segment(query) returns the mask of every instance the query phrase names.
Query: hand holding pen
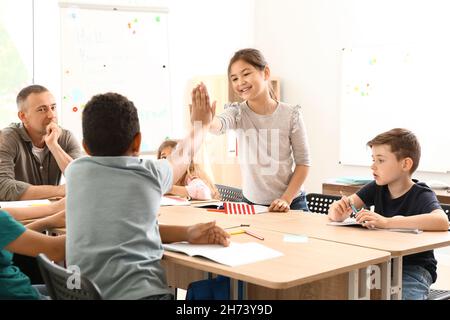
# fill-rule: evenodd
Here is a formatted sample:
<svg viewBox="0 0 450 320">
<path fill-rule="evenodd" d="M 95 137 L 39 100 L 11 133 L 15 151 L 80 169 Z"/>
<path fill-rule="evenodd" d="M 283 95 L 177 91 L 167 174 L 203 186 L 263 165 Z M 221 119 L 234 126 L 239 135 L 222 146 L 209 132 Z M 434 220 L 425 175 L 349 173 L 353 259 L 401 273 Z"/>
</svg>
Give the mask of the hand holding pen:
<svg viewBox="0 0 450 320">
<path fill-rule="evenodd" d="M 358 211 L 355 206 L 352 198 L 350 197 L 345 196 L 341 190 L 340 193 L 342 197 L 342 199 L 346 205 L 346 208 L 345 213 L 348 213 L 349 210 L 351 210 L 350 215 L 351 218 L 355 218 L 358 212 Z"/>
</svg>

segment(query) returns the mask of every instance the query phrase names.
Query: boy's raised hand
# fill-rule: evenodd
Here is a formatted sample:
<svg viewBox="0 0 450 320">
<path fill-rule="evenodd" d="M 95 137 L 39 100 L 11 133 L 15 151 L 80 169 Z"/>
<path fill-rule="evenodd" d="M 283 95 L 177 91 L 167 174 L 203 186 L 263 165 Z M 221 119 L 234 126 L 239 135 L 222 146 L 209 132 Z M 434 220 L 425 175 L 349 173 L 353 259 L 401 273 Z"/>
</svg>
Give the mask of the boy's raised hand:
<svg viewBox="0 0 450 320">
<path fill-rule="evenodd" d="M 213 222 L 195 224 L 195 225 L 189 227 L 187 231 L 187 239 L 189 243 L 198 244 L 220 244 L 224 246 L 228 246 L 230 242 L 229 239 L 230 235 L 221 228 L 215 225 L 215 221 L 211 221 Z"/>
<path fill-rule="evenodd" d="M 192 105 L 191 103 L 190 108 L 191 122 L 193 123 L 197 121 L 201 121 L 203 126 L 208 126 L 211 122 L 215 115 L 216 105 L 215 100 L 212 105 L 211 105 L 209 96 L 205 84 L 201 83 L 194 88 L 191 95 L 192 101 Z"/>
</svg>

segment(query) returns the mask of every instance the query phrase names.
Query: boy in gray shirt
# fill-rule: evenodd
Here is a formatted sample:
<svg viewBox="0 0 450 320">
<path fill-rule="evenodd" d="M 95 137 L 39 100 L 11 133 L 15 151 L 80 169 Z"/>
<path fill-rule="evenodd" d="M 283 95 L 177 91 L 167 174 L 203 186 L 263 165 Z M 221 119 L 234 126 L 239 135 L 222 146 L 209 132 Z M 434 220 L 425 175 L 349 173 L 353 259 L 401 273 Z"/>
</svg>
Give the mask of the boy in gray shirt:
<svg viewBox="0 0 450 320">
<path fill-rule="evenodd" d="M 201 143 L 200 137 L 208 130 L 212 112 L 211 108 L 197 107 L 192 110 L 192 121 L 203 124 L 200 130 L 192 130 L 190 134 L 168 160 L 141 160 L 137 158 L 140 149 L 141 137 L 137 112 L 133 103 L 115 92 L 94 96 L 87 104 L 82 115 L 83 138 L 83 147 L 90 156 L 76 160 L 66 169 L 67 185 L 67 232 L 66 255 L 68 265 L 77 265 L 81 273 L 98 285 L 105 299 L 171 299 L 170 290 L 167 286 L 164 271 L 160 264 L 163 253 L 162 242 L 188 241 L 192 243 L 214 243 L 228 246 L 230 236 L 213 222 L 194 225 L 189 227 L 158 225 L 157 216 L 162 195 L 171 189 L 173 181 L 177 181 L 186 170 L 191 158 Z M 197 99 L 207 99 L 206 93 L 199 93 Z"/>
</svg>

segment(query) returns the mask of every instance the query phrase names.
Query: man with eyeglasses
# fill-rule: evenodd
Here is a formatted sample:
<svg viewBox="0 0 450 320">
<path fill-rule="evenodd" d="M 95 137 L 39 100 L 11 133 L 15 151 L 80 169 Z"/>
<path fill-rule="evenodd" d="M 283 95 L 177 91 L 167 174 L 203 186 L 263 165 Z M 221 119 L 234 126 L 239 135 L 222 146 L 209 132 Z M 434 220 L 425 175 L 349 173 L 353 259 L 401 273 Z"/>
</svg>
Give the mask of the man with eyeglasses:
<svg viewBox="0 0 450 320">
<path fill-rule="evenodd" d="M 41 199 L 65 196 L 65 186 L 60 184 L 61 177 L 70 162 L 81 155 L 81 148 L 72 133 L 58 126 L 56 105 L 54 96 L 45 87 L 38 85 L 31 85 L 21 90 L 17 97 L 18 116 L 21 121 L 20 123 L 13 123 L 1 131 L 3 140 L 0 146 L 0 201 Z"/>
</svg>

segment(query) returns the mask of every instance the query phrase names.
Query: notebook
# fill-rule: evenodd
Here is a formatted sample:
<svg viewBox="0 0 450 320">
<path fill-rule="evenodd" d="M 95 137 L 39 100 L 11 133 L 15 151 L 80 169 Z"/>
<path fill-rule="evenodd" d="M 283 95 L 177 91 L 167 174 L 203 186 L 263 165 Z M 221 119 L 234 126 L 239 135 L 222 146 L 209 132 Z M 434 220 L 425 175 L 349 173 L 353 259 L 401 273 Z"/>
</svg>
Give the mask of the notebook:
<svg viewBox="0 0 450 320">
<path fill-rule="evenodd" d="M 192 207 L 207 209 L 223 209 L 223 203 L 222 201 L 214 200 L 196 200 L 190 202 Z"/>
<path fill-rule="evenodd" d="M 233 267 L 279 257 L 283 255 L 282 253 L 258 243 L 253 242 L 245 243 L 237 243 L 233 242 L 227 247 L 211 244 L 192 244 L 185 242 L 176 242 L 178 243 L 166 244 L 162 244 L 165 250 L 184 253 L 190 256 L 201 256 L 222 264 Z"/>
<path fill-rule="evenodd" d="M 355 185 L 363 185 L 373 181 L 373 178 L 369 177 L 349 176 L 345 176 L 343 177 L 339 177 L 334 180 L 335 182 L 344 184 Z"/>
<path fill-rule="evenodd" d="M 190 204 L 190 202 L 185 198 L 180 197 L 176 196 L 163 196 L 161 199 L 160 207 L 161 206 L 189 206 Z"/>
<path fill-rule="evenodd" d="M 418 234 L 423 232 L 422 230 L 415 228 L 382 228 L 384 229 L 378 228 L 370 229 L 372 230 L 381 230 L 395 232 L 409 233 Z M 327 225 L 338 226 L 349 226 L 364 227 L 363 225 L 357 222 L 355 218 L 350 218 L 350 217 L 341 222 L 335 222 L 335 221 L 327 223 Z"/>
<path fill-rule="evenodd" d="M 49 200 L 45 199 L 43 200 L 36 200 L 16 201 L 4 201 L 0 202 L 0 208 L 8 208 L 23 207 L 38 206 L 47 205 L 51 203 Z"/>
<path fill-rule="evenodd" d="M 340 222 L 336 221 L 328 222 L 327 225 L 338 226 L 361 226 L 362 228 L 362 225 L 356 221 L 356 218 L 353 218 L 349 217 L 343 221 Z"/>
</svg>

